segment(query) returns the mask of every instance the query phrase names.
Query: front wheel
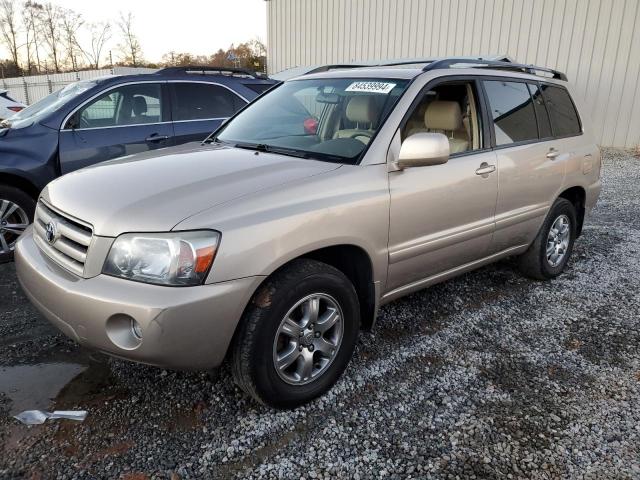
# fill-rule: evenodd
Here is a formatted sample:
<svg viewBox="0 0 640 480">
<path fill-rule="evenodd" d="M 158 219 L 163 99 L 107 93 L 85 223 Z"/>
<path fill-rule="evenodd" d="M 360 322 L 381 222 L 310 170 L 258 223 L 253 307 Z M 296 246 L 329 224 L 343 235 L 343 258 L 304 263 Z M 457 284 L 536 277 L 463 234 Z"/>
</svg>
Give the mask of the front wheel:
<svg viewBox="0 0 640 480">
<path fill-rule="evenodd" d="M 302 259 L 293 262 L 269 278 L 256 294 L 244 315 L 234 340 L 232 364 L 234 379 L 241 388 L 259 402 L 278 408 L 291 408 L 301 405 L 326 392 L 342 374 L 353 353 L 360 323 L 358 299 L 354 287 L 342 272 L 326 264 L 314 260 Z"/>
<path fill-rule="evenodd" d="M 557 277 L 564 270 L 572 252 L 577 230 L 576 210 L 573 204 L 564 198 L 559 198 L 554 203 L 534 242 L 520 258 L 519 263 L 520 270 L 526 275 L 535 279 L 544 280 Z"/>
<path fill-rule="evenodd" d="M 0 264 L 12 260 L 15 243 L 19 237 L 33 220 L 35 208 L 35 202 L 33 198 L 21 190 L 7 185 L 0 185 Z"/>
</svg>

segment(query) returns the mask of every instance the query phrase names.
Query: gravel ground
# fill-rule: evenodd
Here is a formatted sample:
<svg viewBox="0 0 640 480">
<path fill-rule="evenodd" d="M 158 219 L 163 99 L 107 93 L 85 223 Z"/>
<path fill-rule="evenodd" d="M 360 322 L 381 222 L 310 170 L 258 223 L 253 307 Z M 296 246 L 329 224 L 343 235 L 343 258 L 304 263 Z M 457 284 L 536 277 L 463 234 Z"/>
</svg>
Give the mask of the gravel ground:
<svg viewBox="0 0 640 480">
<path fill-rule="evenodd" d="M 26 301 L 16 283 L 13 265 L 0 265 L 0 390 L 7 394 L 0 396 L 0 478 L 253 478 L 559 478 L 640 478 L 640 188 L 640 160 L 628 152 L 605 151 L 604 192 L 577 245 L 566 274 L 551 282 L 536 282 L 521 277 L 508 260 L 404 298 L 383 308 L 375 332 L 363 335 L 349 369 L 329 394 L 296 411 L 278 412 L 254 404 L 235 387 L 224 367 L 217 381 L 198 373 L 176 373 L 106 358 L 83 350 L 53 331 Z M 61 421 L 33 427 L 20 426 L 9 414 L 34 406 L 87 409 L 90 415 L 83 424 Z"/>
</svg>

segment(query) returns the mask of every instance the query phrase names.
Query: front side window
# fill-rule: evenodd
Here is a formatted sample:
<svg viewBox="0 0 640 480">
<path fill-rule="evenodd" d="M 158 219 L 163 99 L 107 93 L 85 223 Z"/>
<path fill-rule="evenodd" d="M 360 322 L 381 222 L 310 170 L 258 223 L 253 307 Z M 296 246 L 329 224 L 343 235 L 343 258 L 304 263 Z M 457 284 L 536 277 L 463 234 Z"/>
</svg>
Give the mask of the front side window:
<svg viewBox="0 0 640 480">
<path fill-rule="evenodd" d="M 483 81 L 488 98 L 492 117 L 494 125 L 496 146 L 498 146 L 538 139 L 538 131 L 532 98 L 525 83 L 504 81 Z"/>
<path fill-rule="evenodd" d="M 40 120 L 74 100 L 75 98 L 98 85 L 99 80 L 87 80 L 72 83 L 57 91 L 52 93 L 35 103 L 29 106 L 12 116 L 10 120 L 4 120 L 3 125 L 14 129 L 25 128 Z"/>
<path fill-rule="evenodd" d="M 554 136 L 558 137 L 580 135 L 581 133 L 581 127 L 577 112 L 567 90 L 563 88 L 549 85 L 542 85 L 543 93 L 549 113 Z"/>
<path fill-rule="evenodd" d="M 351 163 L 356 163 L 407 86 L 408 81 L 401 79 L 330 78 L 326 79 L 305 79 L 289 81 L 255 101 L 220 130 L 214 140 L 242 147 L 271 151 L 303 157 Z"/>
<path fill-rule="evenodd" d="M 419 102 L 411 113 L 402 130 L 401 135 L 403 140 L 413 134 L 422 132 L 441 133 L 448 137 L 451 154 L 462 153 L 483 148 L 482 127 L 478 113 L 479 112 L 475 85 L 473 81 L 440 84 L 423 93 Z"/>
<path fill-rule="evenodd" d="M 112 89 L 90 102 L 77 111 L 68 122 L 67 128 L 95 128 L 157 123 L 164 121 L 162 111 L 162 104 L 161 85 L 156 83 L 143 83 L 145 84 L 126 85 Z"/>
<path fill-rule="evenodd" d="M 218 85 L 199 83 L 174 83 L 172 86 L 172 95 L 173 121 L 180 121 L 227 118 L 231 116 L 246 104 L 240 97 L 226 88 Z"/>
</svg>

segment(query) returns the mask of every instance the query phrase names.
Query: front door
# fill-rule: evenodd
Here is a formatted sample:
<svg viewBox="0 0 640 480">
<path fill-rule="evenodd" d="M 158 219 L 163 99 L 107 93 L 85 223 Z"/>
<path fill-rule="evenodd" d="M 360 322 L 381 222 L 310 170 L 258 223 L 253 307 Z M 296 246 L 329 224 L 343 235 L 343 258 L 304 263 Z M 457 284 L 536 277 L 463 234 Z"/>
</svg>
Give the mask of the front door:
<svg viewBox="0 0 640 480">
<path fill-rule="evenodd" d="M 498 176 L 495 153 L 488 147 L 480 116 L 477 87 L 475 81 L 462 81 L 440 84 L 422 93 L 423 97 L 403 127 L 402 139 L 420 131 L 443 133 L 449 138 L 452 153 L 448 162 L 441 165 L 410 168 L 389 173 L 390 199 L 389 261 L 387 292 L 399 289 L 467 264 L 487 256 L 493 235 Z"/>
<path fill-rule="evenodd" d="M 107 91 L 82 106 L 68 119 L 60 132 L 59 145 L 59 156 L 62 175 L 92 164 L 123 156 L 173 145 L 173 127 L 169 119 L 168 107 L 165 103 L 163 91 L 165 84 L 148 82 L 118 86 Z"/>
</svg>

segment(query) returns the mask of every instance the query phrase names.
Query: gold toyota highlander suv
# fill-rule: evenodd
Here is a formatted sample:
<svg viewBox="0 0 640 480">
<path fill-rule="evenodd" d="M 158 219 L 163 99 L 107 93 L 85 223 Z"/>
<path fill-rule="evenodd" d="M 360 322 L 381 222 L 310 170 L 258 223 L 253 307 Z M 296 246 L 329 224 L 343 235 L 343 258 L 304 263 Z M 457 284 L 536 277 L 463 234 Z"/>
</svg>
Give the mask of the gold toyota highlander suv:
<svg viewBox="0 0 640 480">
<path fill-rule="evenodd" d="M 236 383 L 255 399 L 279 408 L 295 407 L 327 391 L 343 372 L 353 352 L 359 330 L 372 328 L 379 305 L 505 257 L 517 256 L 523 273 L 538 280 L 554 278 L 564 270 L 587 213 L 593 208 L 600 191 L 600 155 L 583 108 L 561 72 L 529 65 L 479 59 L 451 58 L 372 66 L 325 66 L 280 84 L 241 111 L 203 142 L 130 156 L 74 172 L 50 183 L 40 195 L 34 223 L 17 242 L 15 259 L 20 282 L 33 303 L 59 329 L 77 342 L 121 358 L 176 369 L 212 369 L 229 357 Z"/>
</svg>

